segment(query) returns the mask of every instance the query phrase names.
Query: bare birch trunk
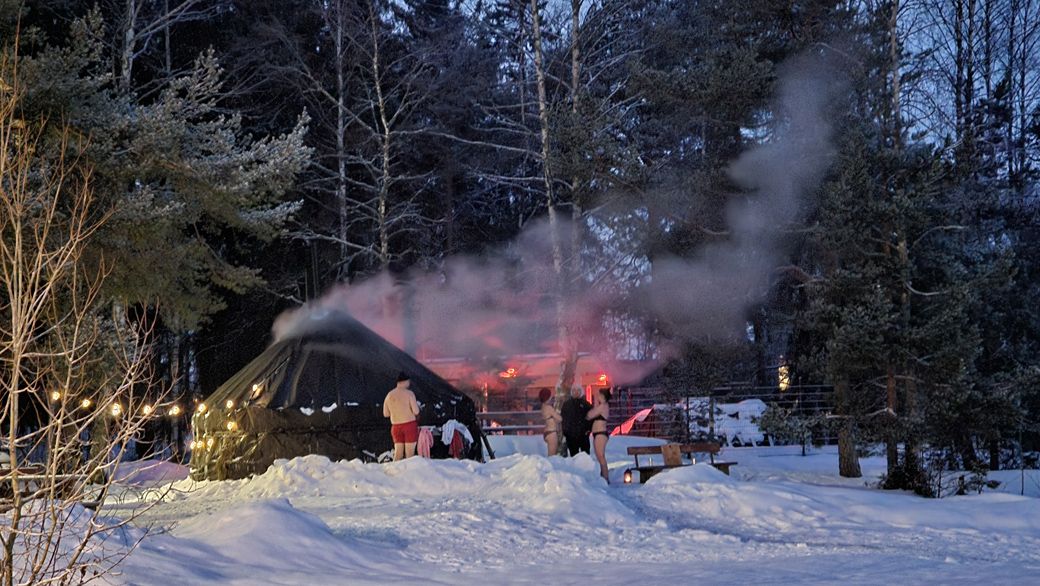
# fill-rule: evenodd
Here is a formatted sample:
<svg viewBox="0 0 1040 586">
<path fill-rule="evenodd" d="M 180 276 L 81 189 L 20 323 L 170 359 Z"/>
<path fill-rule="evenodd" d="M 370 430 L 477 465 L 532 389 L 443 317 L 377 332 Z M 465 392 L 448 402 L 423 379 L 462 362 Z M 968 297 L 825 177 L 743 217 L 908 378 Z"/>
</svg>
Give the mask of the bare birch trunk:
<svg viewBox="0 0 1040 586">
<path fill-rule="evenodd" d="M 889 119 L 886 124 L 891 138 L 893 150 L 898 154 L 901 150 L 902 137 L 901 126 L 901 95 L 901 66 L 898 22 L 900 2 L 896 0 L 891 3 L 888 21 L 889 46 L 888 51 L 888 70 L 890 91 L 889 102 Z M 897 389 L 897 374 L 895 365 L 889 362 L 886 371 L 886 405 L 888 412 L 887 418 L 890 426 L 886 434 L 886 466 L 889 477 L 896 473 L 899 463 L 897 428 L 899 417 L 897 409 L 898 404 Z M 893 253 L 886 236 L 885 251 L 886 256 Z M 897 232 L 902 233 L 897 228 L 888 233 Z"/>
<path fill-rule="evenodd" d="M 137 13 L 138 11 L 137 0 L 126 0 L 126 17 L 125 27 L 123 31 L 123 42 L 120 63 L 120 78 L 123 89 L 129 89 L 131 85 L 132 70 L 137 41 L 136 35 L 137 25 Z"/>
<path fill-rule="evenodd" d="M 340 243 L 340 253 L 338 275 L 341 281 L 347 278 L 347 261 L 350 255 L 348 232 L 349 212 L 347 198 L 347 179 L 345 138 L 347 122 L 345 99 L 346 99 L 345 71 L 344 24 L 342 0 L 337 0 L 335 19 L 336 85 L 337 112 L 336 121 L 336 141 L 337 175 L 336 196 L 338 216 L 337 236 Z"/>
<path fill-rule="evenodd" d="M 988 100 L 992 98 L 992 86 L 993 68 L 992 64 L 993 42 L 993 0 L 984 0 L 984 6 L 983 28 L 984 40 L 983 71 L 985 90 L 985 98 Z"/>
<path fill-rule="evenodd" d="M 889 21 L 889 61 L 891 69 L 891 106 L 893 146 L 898 153 L 901 149 L 902 144 L 901 119 L 901 60 L 898 21 L 900 6 L 899 0 L 893 0 Z"/>
<path fill-rule="evenodd" d="M 954 88 L 955 130 L 958 141 L 963 137 L 965 114 L 965 106 L 963 101 L 964 91 L 964 62 L 965 58 L 964 33 L 962 28 L 964 7 L 964 0 L 954 0 L 955 7 L 954 26 L 954 65 L 955 69 Z"/>
<path fill-rule="evenodd" d="M 380 162 L 380 175 L 377 188 L 377 209 L 378 243 L 380 270 L 388 269 L 390 260 L 389 247 L 388 207 L 391 155 L 391 134 L 386 102 L 383 91 L 381 74 L 379 31 L 379 21 L 373 4 L 369 3 L 370 20 L 372 37 L 372 62 L 373 82 L 376 93 L 378 111 L 380 122 L 380 139 L 381 143 Z"/>
<path fill-rule="evenodd" d="M 167 77 L 171 76 L 172 72 L 171 38 L 171 26 L 168 21 L 163 28 L 164 40 L 164 72 Z M 163 0 L 163 7 L 164 13 L 169 14 L 169 0 Z"/>
<path fill-rule="evenodd" d="M 566 299 L 574 299 L 574 288 L 581 286 L 582 264 L 581 255 L 584 238 L 584 190 L 575 169 L 571 179 L 571 239 L 569 268 L 563 273 Z M 571 109 L 575 122 L 580 114 L 581 76 L 580 42 L 581 38 L 580 16 L 583 0 L 571 0 Z M 578 333 L 569 327 L 567 334 L 567 346 L 563 346 L 563 357 L 564 365 L 560 385 L 573 384 L 578 356 Z"/>
<path fill-rule="evenodd" d="M 1007 36 L 1008 38 L 1008 50 L 1007 61 L 1010 68 L 1015 61 L 1016 55 L 1015 47 L 1016 33 L 1016 25 L 1019 0 L 1011 0 L 1009 10 L 1009 19 Z M 1014 115 L 1008 117 L 1008 121 L 1006 131 L 1006 138 L 1009 150 L 1007 165 L 1008 176 L 1013 179 L 1017 176 L 1015 168 L 1016 161 L 1015 124 Z M 1013 86 L 1010 90 L 1010 97 L 1009 102 L 1013 102 L 1015 93 Z M 1011 75 L 1010 79 L 1015 79 Z"/>
<path fill-rule="evenodd" d="M 83 501 L 104 499 L 112 479 L 109 453 L 120 454 L 146 418 L 131 390 L 148 381 L 137 345 L 119 336 L 106 336 L 99 315 L 101 286 L 108 269 L 83 262 L 83 251 L 110 215 L 101 210 L 90 189 L 91 173 L 75 164 L 68 147 L 73 135 L 68 128 L 48 129 L 44 121 L 17 119 L 21 94 L 16 63 L 0 58 L 0 79 L 12 80 L 13 87 L 0 92 L 0 293 L 0 328 L 8 334 L 0 338 L 0 353 L 8 364 L 0 372 L 0 408 L 7 422 L 5 451 L 11 459 L 10 468 L 0 472 L 0 507 L 6 518 L 1 536 L 0 584 L 69 583 L 101 579 L 130 551 L 115 552 L 94 547 L 99 537 L 119 529 L 123 524 L 81 508 Z M 98 426 L 110 428 L 100 457 L 83 456 L 79 435 Z M 27 427 L 23 418 L 29 408 L 44 414 L 38 428 Z M 107 369 L 96 368 L 107 363 L 114 365 Z"/>
<path fill-rule="evenodd" d="M 546 195 L 554 270 L 557 283 L 556 314 L 558 342 L 562 356 L 561 367 L 557 385 L 557 403 L 565 400 L 574 381 L 576 365 L 576 353 L 573 349 L 573 344 L 570 329 L 567 302 L 569 276 L 565 262 L 557 200 L 555 194 L 551 163 L 551 150 L 548 108 L 543 54 L 540 11 L 537 0 L 531 0 L 532 30 L 537 91 L 543 176 Z"/>
<path fill-rule="evenodd" d="M 1023 173 L 1027 165 L 1027 151 L 1025 143 L 1029 125 L 1028 121 L 1029 113 L 1027 106 L 1027 74 L 1030 70 L 1029 62 L 1030 52 L 1027 48 L 1032 45 L 1032 36 L 1040 31 L 1030 17 L 1036 17 L 1036 10 L 1033 6 L 1032 0 L 1024 0 L 1024 5 L 1021 17 L 1023 36 L 1019 44 L 1019 106 L 1018 110 L 1019 120 L 1019 135 L 1017 141 L 1019 148 L 1017 148 L 1019 173 Z M 1022 193 L 1026 193 L 1023 185 Z"/>
</svg>

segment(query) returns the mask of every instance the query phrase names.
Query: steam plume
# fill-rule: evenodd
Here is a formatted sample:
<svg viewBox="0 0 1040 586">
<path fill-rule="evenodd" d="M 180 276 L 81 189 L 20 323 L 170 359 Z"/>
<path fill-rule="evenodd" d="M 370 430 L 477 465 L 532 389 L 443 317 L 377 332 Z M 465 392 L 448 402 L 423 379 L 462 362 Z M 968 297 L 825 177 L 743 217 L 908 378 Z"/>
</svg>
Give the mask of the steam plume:
<svg viewBox="0 0 1040 586">
<path fill-rule="evenodd" d="M 729 167 L 730 176 L 745 192 L 734 199 L 727 212 L 728 237 L 703 249 L 695 258 L 661 257 L 642 262 L 640 294 L 633 300 L 633 270 L 574 289 L 568 302 L 570 326 L 581 335 L 583 351 L 615 353 L 619 340 L 609 340 L 604 327 L 604 315 L 622 316 L 628 311 L 673 325 L 672 332 L 687 338 L 743 332 L 748 307 L 760 301 L 767 291 L 770 275 L 782 261 L 784 229 L 797 222 L 802 212 L 804 195 L 818 184 L 832 162 L 831 127 L 824 114 L 842 84 L 819 57 L 796 58 L 782 68 L 776 107 L 776 131 L 771 141 L 748 150 Z M 441 356 L 466 357 L 552 352 L 556 350 L 555 277 L 552 265 L 547 223 L 532 223 L 509 247 L 480 257 L 460 256 L 448 259 L 437 272 L 411 271 L 406 278 L 412 288 L 413 324 L 419 359 Z M 275 338 L 291 336 L 298 319 L 316 309 L 343 309 L 395 344 L 408 350 L 404 314 L 405 292 L 398 281 L 387 273 L 357 283 L 337 286 L 309 306 L 281 316 L 275 325 Z M 618 236 L 605 221 L 600 228 L 586 231 L 590 240 L 585 250 L 603 250 L 602 242 Z M 637 323 L 628 319 L 628 336 Z"/>
</svg>

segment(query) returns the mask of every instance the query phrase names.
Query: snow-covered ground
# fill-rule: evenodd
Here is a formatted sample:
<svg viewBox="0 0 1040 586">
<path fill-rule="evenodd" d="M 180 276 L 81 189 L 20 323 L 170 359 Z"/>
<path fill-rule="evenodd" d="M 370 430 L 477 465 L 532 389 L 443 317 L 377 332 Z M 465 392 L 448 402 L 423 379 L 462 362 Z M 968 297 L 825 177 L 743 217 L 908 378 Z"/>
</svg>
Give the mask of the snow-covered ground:
<svg viewBox="0 0 1040 586">
<path fill-rule="evenodd" d="M 178 473 L 168 465 L 127 472 L 130 483 L 106 505 L 106 513 L 119 517 L 135 507 L 152 504 L 137 523 L 152 529 L 122 567 L 116 582 L 136 584 L 554 584 L 709 583 L 801 584 L 958 583 L 1032 583 L 1040 574 L 1040 474 L 1026 477 L 1028 497 L 1019 497 L 1018 473 L 1002 492 L 934 500 L 867 487 L 884 468 L 882 459 L 863 459 L 864 479 L 839 479 L 834 451 L 826 449 L 801 458 L 797 448 L 729 448 L 722 456 L 739 462 L 730 478 L 703 464 L 669 471 L 642 485 L 623 485 L 620 478 L 630 461 L 623 448 L 654 441 L 636 438 L 612 438 L 608 447 L 613 485 L 605 485 L 592 458 L 543 458 L 539 437 L 493 438 L 499 458 L 489 464 L 415 459 L 384 465 L 338 462 L 315 456 L 275 464 L 265 475 L 249 480 L 200 483 L 182 480 L 162 486 Z"/>
</svg>

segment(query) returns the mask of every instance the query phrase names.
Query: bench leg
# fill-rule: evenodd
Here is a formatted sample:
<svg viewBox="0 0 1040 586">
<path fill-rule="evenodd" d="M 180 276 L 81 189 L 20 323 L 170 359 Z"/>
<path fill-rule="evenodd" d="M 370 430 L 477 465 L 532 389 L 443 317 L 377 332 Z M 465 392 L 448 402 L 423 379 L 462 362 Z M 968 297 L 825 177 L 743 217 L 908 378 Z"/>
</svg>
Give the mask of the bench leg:
<svg viewBox="0 0 1040 586">
<path fill-rule="evenodd" d="M 722 463 L 713 463 L 712 466 L 730 476 L 730 465 Z"/>
<path fill-rule="evenodd" d="M 640 480 L 640 484 L 644 484 L 653 476 L 657 474 L 660 470 L 639 470 Z"/>
</svg>

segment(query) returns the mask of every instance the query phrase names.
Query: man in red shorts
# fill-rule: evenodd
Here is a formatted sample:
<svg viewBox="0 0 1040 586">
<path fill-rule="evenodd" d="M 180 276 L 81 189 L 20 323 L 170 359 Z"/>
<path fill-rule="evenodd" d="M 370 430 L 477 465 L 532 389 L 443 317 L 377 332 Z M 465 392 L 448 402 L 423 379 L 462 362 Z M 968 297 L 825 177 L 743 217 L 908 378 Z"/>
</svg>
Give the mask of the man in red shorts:
<svg viewBox="0 0 1040 586">
<path fill-rule="evenodd" d="M 394 444 L 394 460 L 398 461 L 415 455 L 419 432 L 417 418 L 419 410 L 414 393 L 410 389 L 410 380 L 403 372 L 398 375 L 396 387 L 387 394 L 383 406 L 383 416 L 391 419 L 391 434 Z"/>
</svg>

